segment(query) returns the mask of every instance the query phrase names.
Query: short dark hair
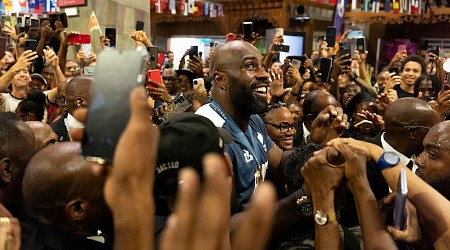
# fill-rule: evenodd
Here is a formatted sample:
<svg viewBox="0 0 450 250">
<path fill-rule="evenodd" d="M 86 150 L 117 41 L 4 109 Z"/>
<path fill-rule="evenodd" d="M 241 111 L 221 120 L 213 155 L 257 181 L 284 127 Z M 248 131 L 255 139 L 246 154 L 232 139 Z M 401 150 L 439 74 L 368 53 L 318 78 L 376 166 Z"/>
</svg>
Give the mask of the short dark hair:
<svg viewBox="0 0 450 250">
<path fill-rule="evenodd" d="M 35 114 L 37 120 L 42 121 L 44 117 L 45 108 L 46 96 L 42 92 L 38 91 L 29 91 L 27 95 L 27 98 L 18 104 L 17 110 L 24 113 L 28 113 L 29 112 Z"/>
<path fill-rule="evenodd" d="M 405 66 L 407 62 L 415 62 L 421 65 L 421 73 L 422 75 L 426 73 L 426 64 L 424 60 L 421 56 L 415 54 L 408 57 L 407 58 L 403 63 L 401 66 L 400 71 L 402 72 L 404 70 L 404 66 Z"/>
</svg>

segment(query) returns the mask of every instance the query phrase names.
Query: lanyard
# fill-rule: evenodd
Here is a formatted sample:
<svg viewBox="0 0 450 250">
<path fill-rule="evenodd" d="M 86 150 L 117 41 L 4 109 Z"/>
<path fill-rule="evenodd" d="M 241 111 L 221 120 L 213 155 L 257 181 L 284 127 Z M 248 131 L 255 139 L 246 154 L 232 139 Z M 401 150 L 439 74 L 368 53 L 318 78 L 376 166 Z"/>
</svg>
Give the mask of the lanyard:
<svg viewBox="0 0 450 250">
<path fill-rule="evenodd" d="M 241 144 L 250 152 L 257 164 L 259 169 L 261 166 L 261 160 L 257 159 L 257 155 L 254 150 L 254 147 L 260 147 L 261 152 L 265 151 L 264 150 L 262 143 L 259 142 L 257 137 L 252 135 L 254 134 L 253 129 L 251 125 L 248 126 L 248 133 L 244 133 L 238 126 L 233 119 L 228 119 L 228 116 L 216 102 L 213 99 L 210 104 L 210 107 L 229 124 L 228 128 L 233 135 L 233 136 L 237 138 L 237 143 Z"/>
</svg>

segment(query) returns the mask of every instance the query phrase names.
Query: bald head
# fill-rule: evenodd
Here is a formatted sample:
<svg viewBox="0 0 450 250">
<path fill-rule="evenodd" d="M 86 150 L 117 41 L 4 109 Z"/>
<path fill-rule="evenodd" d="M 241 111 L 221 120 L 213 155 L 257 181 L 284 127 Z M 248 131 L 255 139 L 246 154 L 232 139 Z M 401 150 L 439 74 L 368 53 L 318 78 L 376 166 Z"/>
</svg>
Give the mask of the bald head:
<svg viewBox="0 0 450 250">
<path fill-rule="evenodd" d="M 87 107 L 89 100 L 90 102 L 92 84 L 93 82 L 93 76 L 80 75 L 71 79 L 68 83 L 65 90 L 65 96 L 67 107 L 68 112 L 72 115 L 76 108 Z"/>
<path fill-rule="evenodd" d="M 25 200 L 29 206 L 36 210 L 36 212 L 54 223 L 62 222 L 67 220 L 67 209 L 71 201 L 82 200 L 97 201 L 102 199 L 102 193 L 104 181 L 103 177 L 94 175 L 90 167 L 91 163 L 85 160 L 80 154 L 81 150 L 80 144 L 75 142 L 64 142 L 52 145 L 38 152 L 30 161 L 25 172 L 23 180 L 23 192 Z"/>
<path fill-rule="evenodd" d="M 0 202 L 4 205 L 14 214 L 14 208 L 10 207 L 19 200 L 21 199 L 21 186 L 24 170 L 30 159 L 36 152 L 36 145 L 32 131 L 20 118 L 13 113 L 9 112 L 0 112 L 0 184 Z"/>
<path fill-rule="evenodd" d="M 303 113 L 305 125 L 309 131 L 311 128 L 311 124 L 321 111 L 330 105 L 340 106 L 336 99 L 329 93 L 321 90 L 315 90 L 308 93 L 305 97 L 303 105 Z"/>
<path fill-rule="evenodd" d="M 385 124 L 385 130 L 384 139 L 394 148 L 401 153 L 410 158 L 414 153 L 416 156 L 423 151 L 423 140 L 429 129 L 442 120 L 439 115 L 426 101 L 416 98 L 401 98 L 390 105 L 386 110 L 383 117 Z"/>
<path fill-rule="evenodd" d="M 257 50 L 254 46 L 247 42 L 237 40 L 235 41 L 231 41 L 224 44 L 217 48 L 212 54 L 210 60 L 210 66 L 209 71 L 211 77 L 214 77 L 214 71 L 224 71 L 226 72 L 230 70 L 237 69 L 241 66 L 242 60 L 242 56 L 246 54 L 249 51 L 253 52 L 257 56 L 262 57 L 258 49 Z"/>
<path fill-rule="evenodd" d="M 432 127 L 436 124 L 441 120 L 438 113 L 426 102 L 417 98 L 408 97 L 410 98 L 401 98 L 393 103 L 387 108 L 383 117 L 384 121 L 385 121 L 386 133 L 389 134 L 391 130 L 396 128 L 400 126 L 421 126 Z"/>
<path fill-rule="evenodd" d="M 28 121 L 26 122 L 25 122 L 32 130 L 34 134 L 37 147 L 37 150 L 40 150 L 50 145 L 55 144 L 58 140 L 57 136 L 54 132 L 52 128 L 47 124 L 39 121 Z"/>
<path fill-rule="evenodd" d="M 432 143 L 434 147 L 438 148 L 443 151 L 448 152 L 450 149 L 450 121 L 442 121 L 431 128 L 431 129 L 427 135 L 426 138 L 430 139 L 430 143 Z"/>
</svg>

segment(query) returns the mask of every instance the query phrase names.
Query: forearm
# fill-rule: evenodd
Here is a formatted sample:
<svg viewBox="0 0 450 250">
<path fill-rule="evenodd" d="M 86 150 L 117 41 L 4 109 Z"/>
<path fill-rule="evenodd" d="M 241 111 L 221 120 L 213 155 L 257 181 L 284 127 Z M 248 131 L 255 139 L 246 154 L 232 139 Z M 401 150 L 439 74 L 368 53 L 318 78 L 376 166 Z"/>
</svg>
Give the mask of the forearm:
<svg viewBox="0 0 450 250">
<path fill-rule="evenodd" d="M 364 245 L 366 249 L 397 249 L 396 245 L 390 234 L 386 229 L 382 216 L 379 210 L 376 198 L 370 188 L 367 178 L 363 180 L 359 180 L 351 182 L 349 180 L 349 185 L 354 197 L 357 208 L 358 216 L 361 227 Z"/>
<path fill-rule="evenodd" d="M 63 41 L 61 44 L 60 48 L 57 55 L 59 59 L 59 65 L 61 69 L 65 69 L 66 62 L 67 58 L 68 49 L 68 45 Z"/>
<path fill-rule="evenodd" d="M 37 51 L 38 56 L 42 57 L 44 55 L 43 50 L 45 46 L 45 38 L 42 36 L 41 36 L 38 43 L 36 49 L 36 53 Z"/>
<path fill-rule="evenodd" d="M 4 74 L 0 77 L 0 93 L 5 92 L 8 88 L 12 80 L 15 75 L 15 71 L 14 66 L 10 69 Z"/>
<path fill-rule="evenodd" d="M 366 81 L 366 79 L 367 79 L 369 75 L 367 71 L 367 67 L 365 62 L 361 62 L 360 64 L 359 62 L 359 77 L 364 80 L 367 85 L 370 86 L 371 86 L 371 83 Z"/>
<path fill-rule="evenodd" d="M 365 78 L 360 77 L 357 77 L 354 79 L 355 83 L 356 83 L 369 92 L 376 95 L 376 93 L 374 89 L 373 90 L 372 86 L 367 83 L 364 79 Z"/>
<path fill-rule="evenodd" d="M 325 225 L 315 225 L 315 249 L 318 250 L 322 249 L 326 250 L 331 249 L 343 249 L 343 243 L 340 235 L 339 228 L 339 224 L 337 220 L 327 222 Z M 320 210 L 326 213 L 330 213 L 335 211 L 334 204 L 334 192 L 330 191 L 329 193 L 323 194 L 312 193 L 314 209 L 314 212 Z"/>
<path fill-rule="evenodd" d="M 264 59 L 264 65 L 266 70 L 270 69 L 273 56 L 275 55 L 269 52 Z"/>
</svg>

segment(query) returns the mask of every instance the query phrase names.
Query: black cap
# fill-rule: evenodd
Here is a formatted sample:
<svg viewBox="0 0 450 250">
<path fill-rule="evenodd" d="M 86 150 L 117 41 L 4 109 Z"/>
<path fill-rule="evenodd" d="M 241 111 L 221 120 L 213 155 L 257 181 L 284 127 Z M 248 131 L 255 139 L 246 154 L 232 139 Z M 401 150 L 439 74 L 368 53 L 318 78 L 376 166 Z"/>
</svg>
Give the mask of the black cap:
<svg viewBox="0 0 450 250">
<path fill-rule="evenodd" d="M 200 175 L 202 174 L 202 158 L 206 153 L 215 152 L 223 155 L 223 147 L 225 143 L 231 143 L 233 139 L 229 132 L 222 128 L 216 127 L 208 118 L 192 113 L 182 113 L 171 117 L 159 126 L 160 134 L 160 139 L 158 151 L 158 156 L 155 175 L 155 191 L 159 188 L 164 188 L 163 183 L 166 178 L 176 176 L 180 168 L 187 167 L 192 167 L 197 170 Z"/>
</svg>

